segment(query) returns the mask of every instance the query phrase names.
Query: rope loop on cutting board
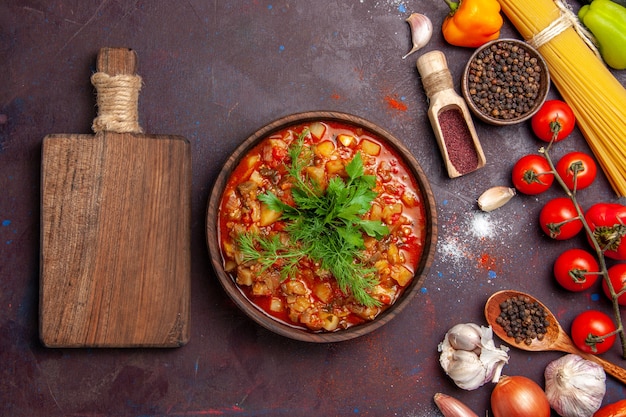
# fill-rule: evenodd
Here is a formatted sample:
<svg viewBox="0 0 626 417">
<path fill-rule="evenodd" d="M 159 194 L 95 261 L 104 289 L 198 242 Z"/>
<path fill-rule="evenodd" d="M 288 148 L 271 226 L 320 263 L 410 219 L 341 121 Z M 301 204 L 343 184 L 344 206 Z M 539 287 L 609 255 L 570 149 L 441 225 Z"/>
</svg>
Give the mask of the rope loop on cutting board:
<svg viewBox="0 0 626 417">
<path fill-rule="evenodd" d="M 142 133 L 143 131 L 138 122 L 138 98 L 142 83 L 141 77 L 137 75 L 120 74 L 113 76 L 103 72 L 96 72 L 91 76 L 91 81 L 97 92 L 97 96 L 98 116 L 93 120 L 92 128 L 94 132 L 109 131 L 120 133 Z"/>
</svg>

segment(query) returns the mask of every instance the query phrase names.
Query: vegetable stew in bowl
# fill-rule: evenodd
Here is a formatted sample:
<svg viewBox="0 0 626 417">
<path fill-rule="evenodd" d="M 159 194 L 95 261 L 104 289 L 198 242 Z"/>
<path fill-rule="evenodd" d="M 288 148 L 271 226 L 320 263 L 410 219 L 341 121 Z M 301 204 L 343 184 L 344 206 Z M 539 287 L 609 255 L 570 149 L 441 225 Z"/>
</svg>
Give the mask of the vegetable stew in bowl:
<svg viewBox="0 0 626 417">
<path fill-rule="evenodd" d="M 314 112 L 288 116 L 264 127 L 245 141 L 227 162 L 212 191 L 207 214 L 207 238 L 214 268 L 223 287 L 239 307 L 258 323 L 275 332 L 294 339 L 318 342 L 346 340 L 369 332 L 383 325 L 398 313 L 420 287 L 433 257 L 436 238 L 436 212 L 429 185 L 416 161 L 397 139 L 371 123 L 351 115 L 329 112 Z"/>
</svg>

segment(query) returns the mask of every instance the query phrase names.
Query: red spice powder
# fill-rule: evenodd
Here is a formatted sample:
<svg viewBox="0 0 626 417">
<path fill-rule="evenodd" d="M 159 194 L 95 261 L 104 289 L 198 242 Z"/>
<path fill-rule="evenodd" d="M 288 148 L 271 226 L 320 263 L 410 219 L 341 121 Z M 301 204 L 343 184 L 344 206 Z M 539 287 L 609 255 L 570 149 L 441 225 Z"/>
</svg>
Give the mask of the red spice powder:
<svg viewBox="0 0 626 417">
<path fill-rule="evenodd" d="M 491 269 L 491 270 L 495 269 L 496 264 L 496 260 L 490 255 L 486 253 L 483 253 L 478 260 L 479 266 L 485 269 Z"/>
<path fill-rule="evenodd" d="M 438 114 L 438 120 L 442 132 L 443 140 L 446 145 L 449 157 L 452 164 L 460 174 L 464 174 L 472 171 L 476 169 L 479 161 L 478 157 L 469 128 L 460 110 L 455 108 L 451 108 Z"/>
<path fill-rule="evenodd" d="M 403 103 L 399 101 L 395 98 L 390 96 L 386 96 L 385 99 L 389 106 L 390 107 L 396 110 L 405 111 L 407 110 L 407 106 Z"/>
</svg>

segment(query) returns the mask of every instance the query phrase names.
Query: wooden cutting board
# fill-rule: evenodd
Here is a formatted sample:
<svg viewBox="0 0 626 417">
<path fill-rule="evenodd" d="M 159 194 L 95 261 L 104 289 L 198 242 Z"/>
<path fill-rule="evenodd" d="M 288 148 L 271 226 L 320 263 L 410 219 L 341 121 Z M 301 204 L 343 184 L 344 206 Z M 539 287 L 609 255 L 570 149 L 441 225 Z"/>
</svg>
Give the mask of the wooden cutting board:
<svg viewBox="0 0 626 417">
<path fill-rule="evenodd" d="M 104 48 L 98 53 L 97 72 L 107 80 L 104 86 L 96 85 L 98 97 L 98 116 L 94 121 L 94 135 L 76 134 L 51 134 L 44 138 L 42 147 L 41 212 L 40 315 L 39 333 L 44 345 L 50 347 L 177 347 L 185 344 L 189 338 L 190 304 L 190 243 L 191 155 L 189 142 L 181 136 L 143 134 L 136 120 L 138 91 L 142 81 L 136 74 L 137 57 L 133 50 L 121 48 Z"/>
</svg>

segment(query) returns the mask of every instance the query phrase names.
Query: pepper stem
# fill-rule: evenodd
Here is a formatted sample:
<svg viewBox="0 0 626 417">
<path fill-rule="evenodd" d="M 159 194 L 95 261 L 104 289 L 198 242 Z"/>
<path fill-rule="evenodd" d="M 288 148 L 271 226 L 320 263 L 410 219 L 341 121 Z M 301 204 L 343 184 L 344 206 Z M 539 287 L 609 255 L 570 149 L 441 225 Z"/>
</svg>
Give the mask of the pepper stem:
<svg viewBox="0 0 626 417">
<path fill-rule="evenodd" d="M 444 0 L 444 1 L 449 7 L 451 11 L 450 14 L 454 14 L 454 13 L 458 8 L 460 4 L 460 0 L 457 2 L 450 0 Z"/>
</svg>

